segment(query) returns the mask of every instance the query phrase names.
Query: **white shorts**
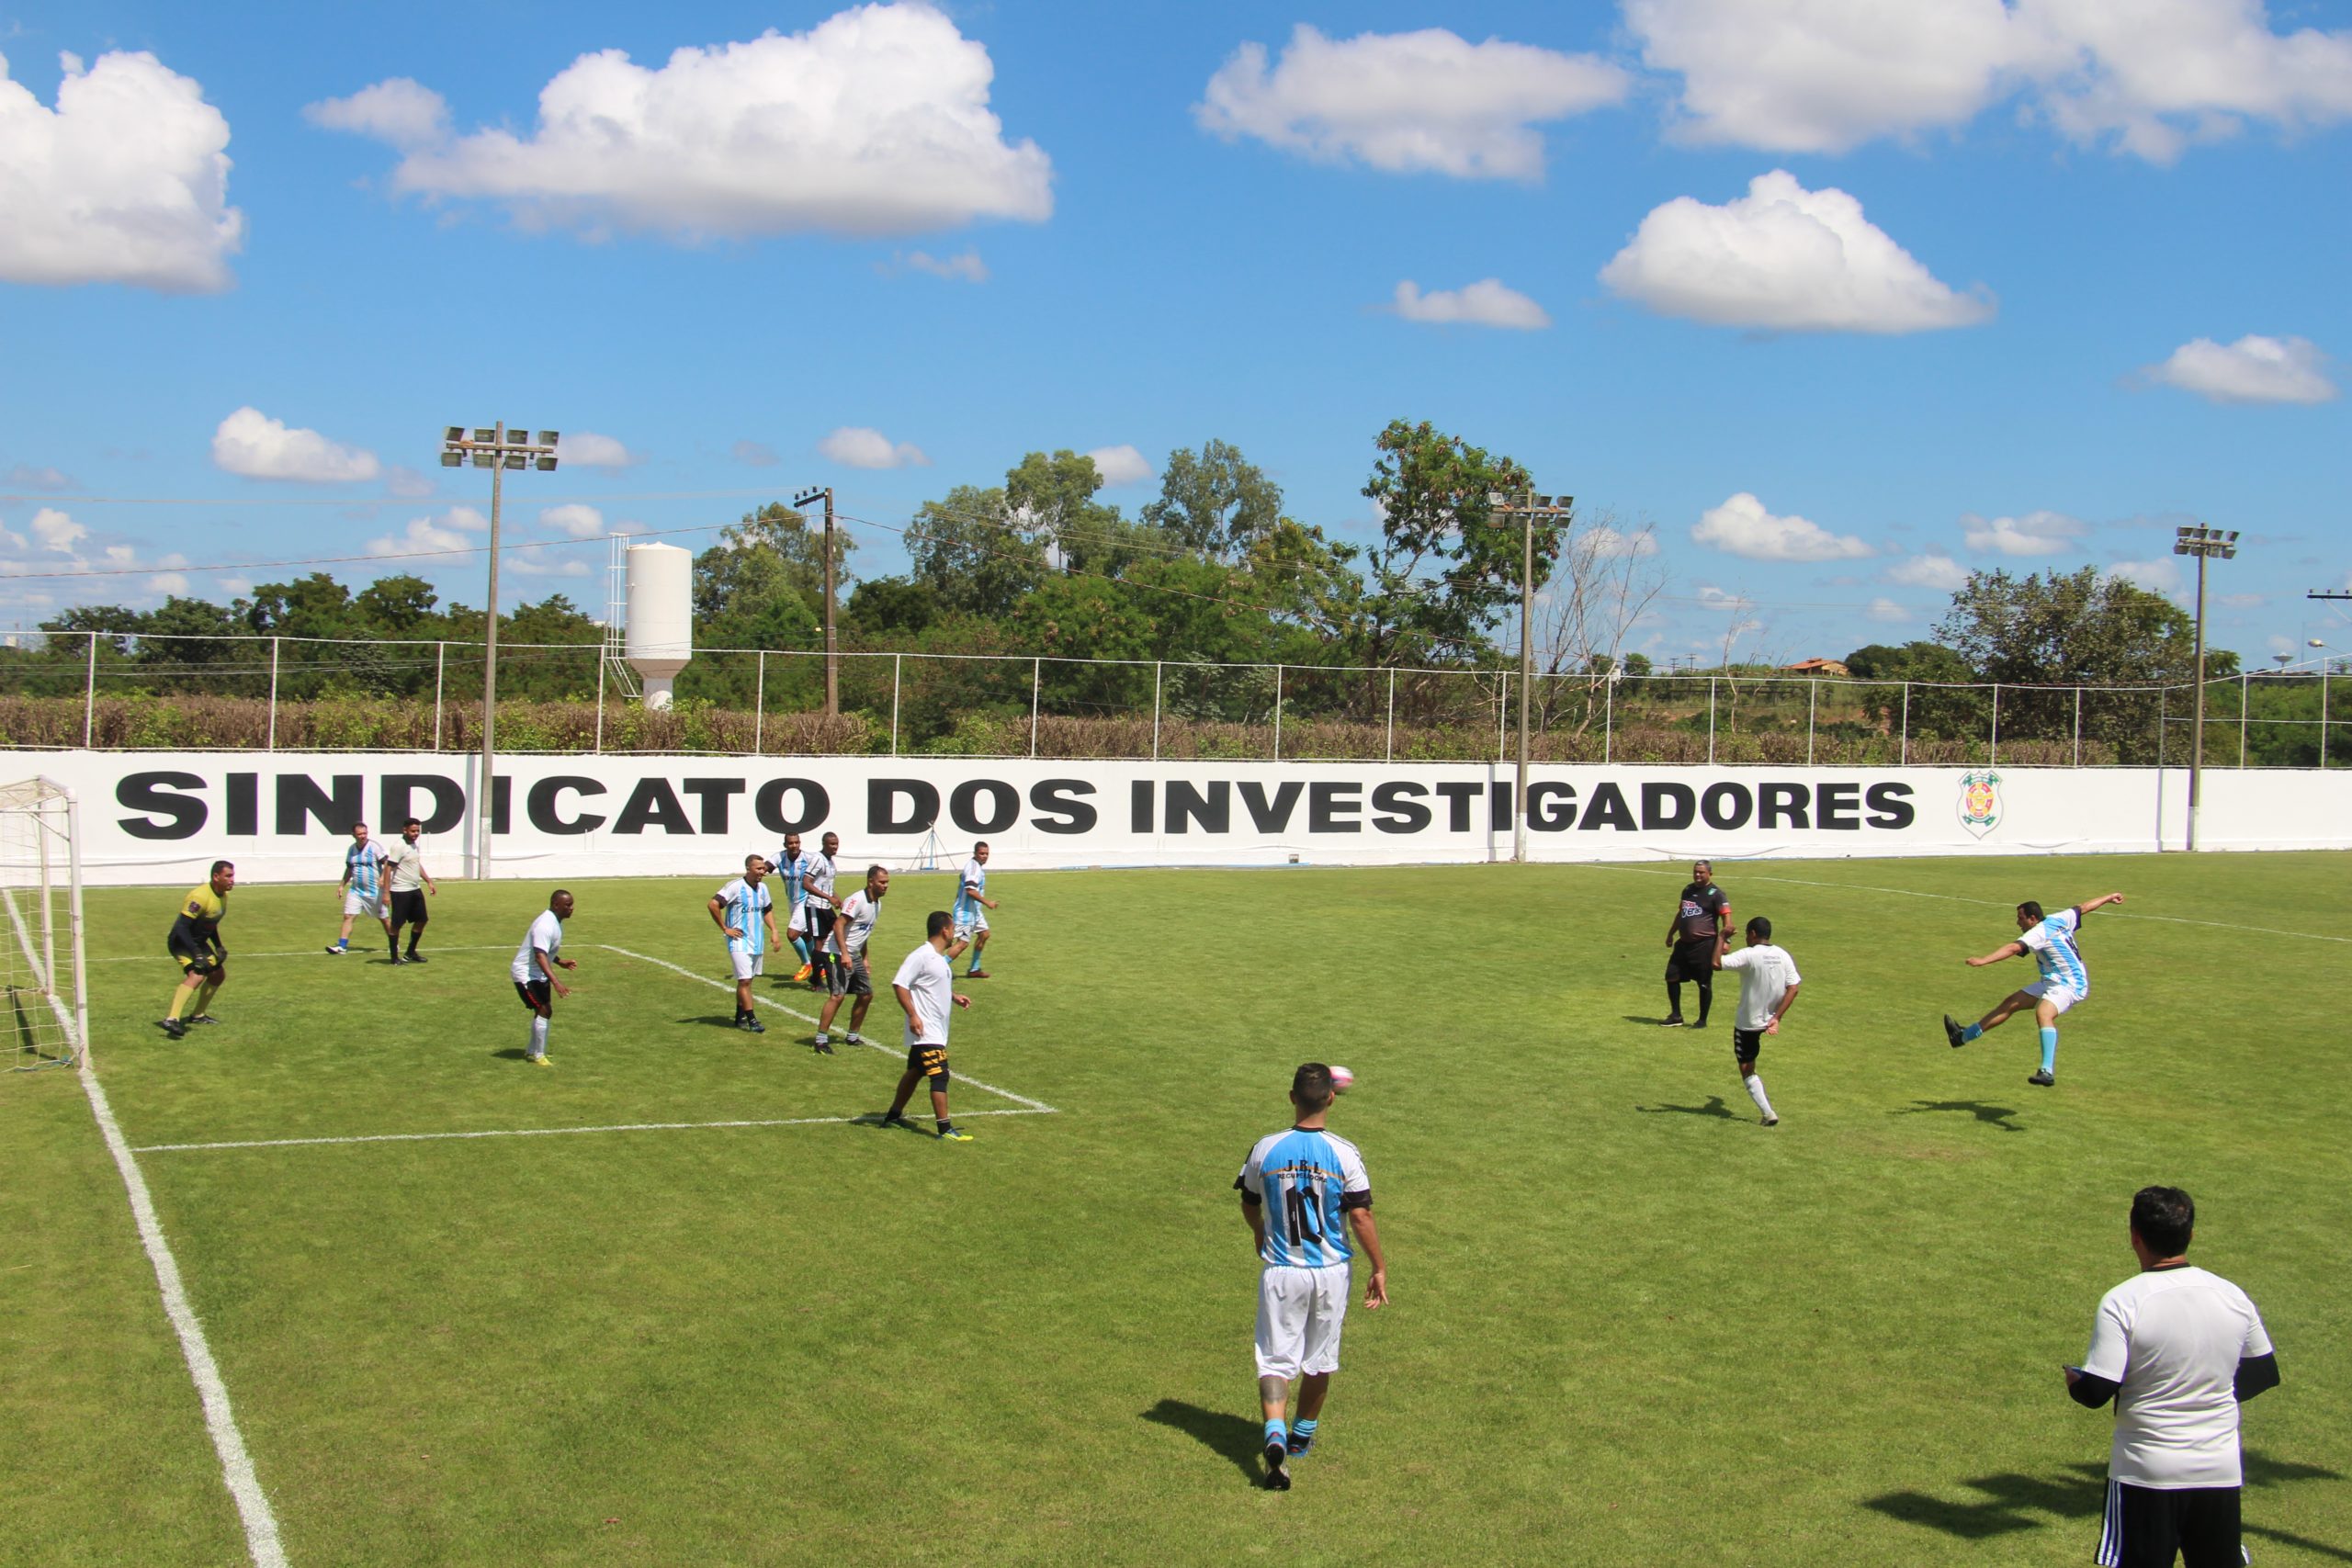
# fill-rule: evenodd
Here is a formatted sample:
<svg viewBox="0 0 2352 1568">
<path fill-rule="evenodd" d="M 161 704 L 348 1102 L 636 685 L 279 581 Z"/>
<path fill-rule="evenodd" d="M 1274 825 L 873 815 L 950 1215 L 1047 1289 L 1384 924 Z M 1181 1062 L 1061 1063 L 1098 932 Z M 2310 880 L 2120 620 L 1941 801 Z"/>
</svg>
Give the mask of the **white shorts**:
<svg viewBox="0 0 2352 1568">
<path fill-rule="evenodd" d="M 734 978 L 740 982 L 763 974 L 764 953 L 751 953 L 741 941 L 730 939 L 728 943 L 728 951 Z"/>
<path fill-rule="evenodd" d="M 2086 990 L 2077 988 L 2061 980 L 2045 978 L 2038 979 L 2021 988 L 2023 993 L 2038 1001 L 2045 999 L 2052 1002 L 2056 1014 L 2063 1014 L 2086 998 Z"/>
<path fill-rule="evenodd" d="M 381 899 L 369 899 L 355 892 L 346 892 L 343 906 L 343 914 L 347 917 L 368 916 L 380 919 L 384 917 L 384 905 Z"/>
<path fill-rule="evenodd" d="M 1256 1359 L 1258 1375 L 1295 1378 L 1304 1374 L 1329 1373 L 1338 1371 L 1340 1337 L 1351 1290 L 1351 1268 L 1343 1264 L 1317 1268 L 1269 1265 L 1262 1268 L 1256 1329 Z"/>
<path fill-rule="evenodd" d="M 978 933 L 987 931 L 989 928 L 984 912 L 975 909 L 968 919 L 957 919 L 954 927 L 953 935 L 956 940 L 965 940 Z"/>
<path fill-rule="evenodd" d="M 808 905 L 804 903 L 794 906 L 786 923 L 786 931 L 789 936 L 804 937 L 808 933 L 805 917 Z"/>
</svg>

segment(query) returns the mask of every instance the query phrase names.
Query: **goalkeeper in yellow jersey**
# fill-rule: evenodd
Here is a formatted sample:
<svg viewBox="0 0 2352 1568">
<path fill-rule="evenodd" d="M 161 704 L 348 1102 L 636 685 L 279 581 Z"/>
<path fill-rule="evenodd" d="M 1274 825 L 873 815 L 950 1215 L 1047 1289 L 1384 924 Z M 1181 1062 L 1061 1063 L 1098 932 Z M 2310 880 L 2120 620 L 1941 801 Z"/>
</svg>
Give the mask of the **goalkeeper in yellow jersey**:
<svg viewBox="0 0 2352 1568">
<path fill-rule="evenodd" d="M 209 1012 L 209 1004 L 225 980 L 226 950 L 218 931 L 236 877 L 233 863 L 218 860 L 211 865 L 209 882 L 187 892 L 167 938 L 167 950 L 181 966 L 183 977 L 160 1026 L 173 1041 L 184 1038 L 187 1023 L 209 1024 L 218 1021 Z M 183 1022 L 183 1015 L 193 999 L 196 1011 Z"/>
</svg>

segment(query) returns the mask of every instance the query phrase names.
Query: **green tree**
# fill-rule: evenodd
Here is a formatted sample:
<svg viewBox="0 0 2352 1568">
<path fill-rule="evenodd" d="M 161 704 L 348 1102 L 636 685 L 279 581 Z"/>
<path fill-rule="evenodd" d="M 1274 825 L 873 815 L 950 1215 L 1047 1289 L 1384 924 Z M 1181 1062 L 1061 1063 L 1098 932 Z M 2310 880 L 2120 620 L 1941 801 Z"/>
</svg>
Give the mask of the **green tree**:
<svg viewBox="0 0 2352 1568">
<path fill-rule="evenodd" d="M 1009 515 L 1034 537 L 1052 549 L 1065 570 L 1115 577 L 1136 559 L 1167 551 L 1169 542 L 1159 529 L 1126 522 L 1117 507 L 1093 500 L 1103 482 L 1091 457 L 1064 449 L 1050 455 L 1033 451 L 1007 473 L 1003 495 Z"/>
<path fill-rule="evenodd" d="M 234 616 L 254 634 L 323 638 L 346 638 L 357 637 L 363 629 L 354 611 L 352 596 L 344 584 L 323 572 L 312 572 L 291 582 L 261 584 L 233 604 Z"/>
<path fill-rule="evenodd" d="M 1363 493 L 1382 511 L 1383 543 L 1368 551 L 1369 581 L 1363 635 L 1365 662 L 1379 665 L 1416 659 L 1464 660 L 1485 650 L 1487 634 L 1520 592 L 1522 534 L 1515 520 L 1497 516 L 1489 495 L 1522 493 L 1531 486 L 1527 469 L 1507 456 L 1494 455 L 1424 423 L 1418 424 L 1394 421 L 1375 440 L 1379 456 Z M 1557 552 L 1560 529 L 1546 529 L 1536 534 L 1534 587 L 1547 581 Z"/>
<path fill-rule="evenodd" d="M 1017 602 L 1046 578 L 1051 570 L 1045 546 L 1011 513 L 1004 489 L 956 486 L 943 500 L 922 503 L 905 536 L 913 581 L 929 588 L 941 607 L 950 612 L 993 619 L 1010 615 Z"/>
<path fill-rule="evenodd" d="M 846 606 L 847 622 L 860 634 L 867 638 L 882 638 L 897 634 L 918 633 L 931 626 L 943 612 L 938 595 L 928 583 L 894 576 L 865 580 L 857 585 Z"/>
<path fill-rule="evenodd" d="M 1199 454 L 1182 448 L 1170 453 L 1163 471 L 1160 499 L 1145 505 L 1141 518 L 1174 542 L 1206 558 L 1245 557 L 1281 520 L 1283 496 L 1280 488 L 1231 445 L 1213 438 L 1204 443 Z"/>
<path fill-rule="evenodd" d="M 693 597 L 697 640 L 713 649 L 805 649 L 821 635 L 825 557 L 823 530 L 800 513 L 772 502 L 723 531 L 718 541 L 695 559 Z M 846 591 L 849 581 L 847 557 L 853 542 L 838 528 L 833 547 L 836 593 Z"/>
<path fill-rule="evenodd" d="M 369 626 L 380 633 L 396 637 L 425 635 L 438 597 L 429 583 L 421 578 L 406 573 L 379 579 L 354 597 L 354 607 Z"/>
</svg>

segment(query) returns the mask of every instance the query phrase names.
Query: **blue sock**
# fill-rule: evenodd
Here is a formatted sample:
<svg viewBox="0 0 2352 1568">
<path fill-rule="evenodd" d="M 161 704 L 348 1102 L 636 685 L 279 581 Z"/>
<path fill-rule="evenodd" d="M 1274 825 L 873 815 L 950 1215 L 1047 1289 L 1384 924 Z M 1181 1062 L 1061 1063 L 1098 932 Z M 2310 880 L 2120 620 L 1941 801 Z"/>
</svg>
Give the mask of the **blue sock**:
<svg viewBox="0 0 2352 1568">
<path fill-rule="evenodd" d="M 1962 1030 L 1962 1039 L 1963 1043 L 1973 1042 L 1981 1037 L 1984 1032 L 1980 1023 L 1971 1022 Z"/>
<path fill-rule="evenodd" d="M 1278 1418 L 1268 1420 L 1265 1424 L 1265 1441 L 1268 1446 L 1286 1446 L 1287 1437 L 1284 1422 Z"/>
<path fill-rule="evenodd" d="M 790 939 L 791 944 L 804 965 L 810 964 L 810 953 L 803 938 L 796 937 Z"/>
<path fill-rule="evenodd" d="M 2055 1027 L 2045 1027 L 2039 1030 L 2041 1051 L 2041 1071 L 2054 1074 L 2054 1064 L 2057 1048 L 2058 1032 Z"/>
<path fill-rule="evenodd" d="M 1292 1432 L 1295 1439 L 1303 1443 L 1311 1442 L 1316 1431 L 1317 1418 L 1303 1418 L 1293 1423 Z"/>
</svg>

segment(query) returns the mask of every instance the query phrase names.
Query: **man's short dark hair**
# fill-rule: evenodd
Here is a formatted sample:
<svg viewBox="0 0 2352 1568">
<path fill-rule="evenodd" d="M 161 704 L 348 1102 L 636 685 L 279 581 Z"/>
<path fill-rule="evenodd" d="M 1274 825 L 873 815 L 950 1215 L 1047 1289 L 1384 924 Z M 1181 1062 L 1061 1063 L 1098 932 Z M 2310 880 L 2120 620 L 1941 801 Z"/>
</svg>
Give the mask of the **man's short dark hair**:
<svg viewBox="0 0 2352 1568">
<path fill-rule="evenodd" d="M 877 863 L 868 866 L 865 875 L 869 883 L 877 875 L 885 872 L 887 868 Z"/>
<path fill-rule="evenodd" d="M 2041 922 L 2045 918 L 2043 908 L 2038 902 L 2029 900 L 2021 903 L 2018 908 L 2018 913 L 2037 924 Z"/>
<path fill-rule="evenodd" d="M 1749 919 L 1747 923 L 1746 929 L 1749 936 L 1769 942 L 1772 933 L 1772 927 L 1769 919 L 1759 915 Z"/>
<path fill-rule="evenodd" d="M 226 860 L 216 860 L 209 867 L 209 877 L 217 877 L 221 872 L 233 869 L 233 863 Z"/>
<path fill-rule="evenodd" d="M 2131 1213 L 2131 1226 L 2159 1257 L 2169 1258 L 2185 1253 L 2190 1242 L 2195 1222 L 2195 1208 L 2190 1195 L 2179 1188 L 2152 1185 L 2134 1193 Z"/>
<path fill-rule="evenodd" d="M 421 818 L 412 817 L 404 820 L 402 826 L 404 831 L 407 827 L 416 827 L 421 829 L 424 825 Z"/>
<path fill-rule="evenodd" d="M 978 840 L 975 845 L 976 850 L 985 849 L 989 848 L 989 844 L 987 840 Z"/>
<path fill-rule="evenodd" d="M 936 937 L 944 931 L 951 931 L 954 923 L 952 916 L 946 911 L 933 910 L 926 918 L 926 940 Z"/>
<path fill-rule="evenodd" d="M 573 897 L 570 890 L 559 887 L 551 893 L 549 902 L 550 908 L 557 900 L 570 898 Z"/>
<path fill-rule="evenodd" d="M 1318 1062 L 1301 1064 L 1295 1072 L 1291 1094 L 1302 1111 L 1311 1114 L 1328 1108 L 1337 1091 L 1330 1066 Z"/>
</svg>

